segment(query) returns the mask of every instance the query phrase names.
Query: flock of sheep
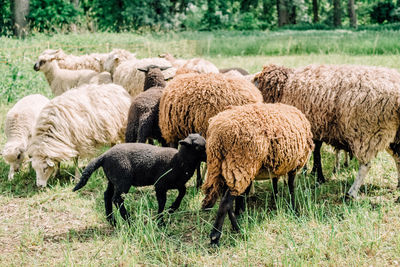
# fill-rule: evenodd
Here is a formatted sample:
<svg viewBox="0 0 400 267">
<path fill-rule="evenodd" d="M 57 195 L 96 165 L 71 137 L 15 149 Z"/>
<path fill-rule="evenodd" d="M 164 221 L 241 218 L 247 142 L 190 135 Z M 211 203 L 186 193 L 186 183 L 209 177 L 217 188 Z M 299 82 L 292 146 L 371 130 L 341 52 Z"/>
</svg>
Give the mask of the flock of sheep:
<svg viewBox="0 0 400 267">
<path fill-rule="evenodd" d="M 158 204 L 158 221 L 163 224 L 162 213 L 165 208 L 167 190 L 177 189 L 180 193 L 169 209 L 170 213 L 178 208 L 186 192 L 185 185 L 197 169 L 197 185 L 201 187 L 200 165 L 203 160 L 207 162 L 207 174 L 202 188 L 205 194 L 202 207 L 208 210 L 222 197 L 214 226 L 210 236 L 212 244 L 219 244 L 224 218 L 228 215 L 234 229 L 239 230 L 237 217 L 244 209 L 244 198 L 255 179 L 272 179 L 274 195 L 276 197 L 278 177 L 287 175 L 292 206 L 295 208 L 294 179 L 297 172 L 304 167 L 314 149 L 314 170 L 320 183 L 325 181 L 322 171 L 320 149 L 323 142 L 348 152 L 360 162 L 358 174 L 347 195 L 355 198 L 370 168 L 372 159 L 385 148 L 395 159 L 398 172 L 398 187 L 400 187 L 400 73 L 396 70 L 379 67 L 347 65 L 314 65 L 293 69 L 275 65 L 266 65 L 259 73 L 251 75 L 241 68 L 219 69 L 209 61 L 198 58 L 188 60 L 176 59 L 168 53 L 155 58 L 137 59 L 135 55 L 126 50 L 116 49 L 106 54 L 92 54 L 81 56 L 69 55 L 60 50 L 45 50 L 39 57 L 33 69 L 43 72 L 55 97 L 50 100 L 40 95 L 29 95 L 19 100 L 7 114 L 5 125 L 7 140 L 1 155 L 10 166 L 9 177 L 10 181 L 28 156 L 36 173 L 37 186 L 47 186 L 47 180 L 59 170 L 60 162 L 74 160 L 78 174 L 78 158 L 93 158 L 103 145 L 114 146 L 86 166 L 74 191 L 83 187 L 96 169 L 102 167 L 108 180 L 108 186 L 104 196 L 107 219 L 114 225 L 112 202 L 118 208 L 123 218 L 129 219 L 121 195 L 128 192 L 131 186 L 154 185 Z M 154 140 L 163 146 L 155 146 Z"/>
</svg>

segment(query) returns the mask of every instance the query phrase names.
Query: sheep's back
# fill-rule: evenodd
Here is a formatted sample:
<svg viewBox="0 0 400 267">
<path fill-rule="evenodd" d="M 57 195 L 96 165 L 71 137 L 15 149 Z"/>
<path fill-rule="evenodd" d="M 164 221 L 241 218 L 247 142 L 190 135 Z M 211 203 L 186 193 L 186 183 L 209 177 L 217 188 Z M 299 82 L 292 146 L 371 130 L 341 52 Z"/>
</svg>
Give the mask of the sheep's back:
<svg viewBox="0 0 400 267">
<path fill-rule="evenodd" d="M 130 104 L 130 97 L 123 88 L 114 84 L 97 85 L 93 84 L 89 84 L 66 92 L 50 101 L 43 109 L 38 119 L 29 153 L 32 155 L 46 155 L 59 161 L 66 160 L 76 156 L 85 157 L 93 155 L 98 147 L 104 145 L 117 143 L 123 140 L 126 126 L 126 119 Z"/>
<path fill-rule="evenodd" d="M 208 127 L 208 119 L 232 105 L 243 105 L 251 103 L 262 102 L 262 96 L 258 89 L 252 84 L 242 78 L 226 76 L 222 74 L 207 73 L 209 74 L 185 74 L 177 76 L 167 84 L 160 101 L 159 120 L 159 124 L 163 137 L 168 143 L 175 142 L 186 137 L 188 134 L 196 132 L 205 135 Z"/>
<path fill-rule="evenodd" d="M 387 148 L 389 144 L 394 141 L 396 133 L 399 128 L 400 89 L 400 75 L 396 70 L 378 67 L 347 65 L 311 65 L 297 70 L 289 77 L 282 100 L 283 103 L 292 104 L 301 110 L 311 122 L 314 138 L 335 145 L 343 146 L 352 151 L 361 162 L 367 162 L 376 156 L 377 152 Z"/>
<path fill-rule="evenodd" d="M 310 124 L 304 115 L 295 107 L 283 104 L 269 104 L 257 103 L 241 106 L 236 106 L 222 112 L 210 119 L 210 124 L 207 134 L 207 162 L 208 172 L 205 184 L 203 188 L 207 192 L 209 188 L 214 188 L 215 184 L 219 184 L 216 189 L 225 183 L 230 189 L 233 195 L 241 195 L 261 171 L 267 171 L 273 177 L 284 175 L 291 171 L 297 171 L 305 165 L 314 146 L 313 144 Z"/>
</svg>

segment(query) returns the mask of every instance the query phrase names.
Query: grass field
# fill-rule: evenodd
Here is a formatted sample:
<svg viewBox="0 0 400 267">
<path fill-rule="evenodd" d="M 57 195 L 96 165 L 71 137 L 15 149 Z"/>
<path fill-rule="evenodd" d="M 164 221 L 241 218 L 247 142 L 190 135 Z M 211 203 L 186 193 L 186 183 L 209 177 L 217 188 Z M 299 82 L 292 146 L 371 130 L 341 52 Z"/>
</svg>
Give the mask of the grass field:
<svg viewBox="0 0 400 267">
<path fill-rule="evenodd" d="M 386 152 L 381 152 L 375 160 L 357 201 L 345 202 L 343 196 L 351 185 L 357 172 L 357 160 L 352 160 L 349 167 L 333 175 L 334 155 L 332 147 L 323 146 L 323 166 L 328 182 L 320 187 L 314 186 L 314 176 L 301 174 L 296 178 L 296 190 L 298 214 L 294 214 L 288 203 L 288 191 L 282 179 L 279 183 L 280 190 L 277 209 L 271 209 L 270 197 L 272 191 L 271 182 L 257 182 L 255 195 L 251 197 L 246 213 L 240 219 L 241 233 L 234 233 L 227 218 L 220 247 L 209 247 L 209 236 L 216 213 L 216 207 L 210 212 L 200 211 L 203 194 L 196 191 L 191 179 L 188 192 L 179 210 L 171 215 L 166 214 L 167 227 L 159 227 L 155 222 L 157 203 L 152 188 L 133 188 L 126 196 L 126 205 L 133 218 L 130 226 L 119 219 L 118 227 L 114 229 L 107 224 L 104 213 L 103 193 L 105 189 L 105 179 L 102 171 L 97 171 L 79 193 L 71 193 L 74 182 L 69 179 L 73 169 L 70 163 L 63 163 L 60 179 L 50 179 L 48 188 L 36 189 L 35 174 L 27 167 L 11 182 L 7 181 L 8 167 L 0 157 L 0 266 L 38 266 L 73 265 L 82 266 L 184 265 L 197 266 L 201 265 L 302 266 L 314 265 L 335 266 L 371 266 L 400 265 L 400 205 L 395 202 L 400 195 L 396 188 L 397 174 L 394 162 Z M 69 53 L 104 52 L 119 47 L 137 51 L 140 57 L 153 56 L 168 51 L 183 57 L 203 56 L 221 67 L 240 66 L 252 72 L 259 71 L 264 64 L 276 63 L 294 67 L 315 63 L 359 64 L 385 66 L 400 69 L 400 32 L 348 32 L 307 32 L 193 33 L 158 35 L 110 34 L 79 34 L 32 37 L 24 41 L 0 38 L 0 121 L 4 121 L 7 110 L 21 97 L 33 93 L 41 93 L 50 97 L 51 93 L 43 74 L 34 72 L 33 65 L 36 57 L 43 49 L 61 47 Z M 5 143 L 4 124 L 1 124 L 0 146 Z M 177 192 L 170 192 L 167 205 L 171 203 Z"/>
</svg>

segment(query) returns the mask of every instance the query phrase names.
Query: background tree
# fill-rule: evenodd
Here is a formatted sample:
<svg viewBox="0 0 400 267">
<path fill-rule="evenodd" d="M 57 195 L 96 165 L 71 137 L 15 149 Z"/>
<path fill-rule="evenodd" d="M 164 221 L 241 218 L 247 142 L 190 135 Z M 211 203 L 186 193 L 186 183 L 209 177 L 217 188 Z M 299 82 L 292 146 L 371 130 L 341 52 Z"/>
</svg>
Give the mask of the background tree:
<svg viewBox="0 0 400 267">
<path fill-rule="evenodd" d="M 28 24 L 27 17 L 29 13 L 29 0 L 13 0 L 12 3 L 12 10 L 13 26 L 14 34 L 18 37 L 25 37 L 28 33 Z"/>
<path fill-rule="evenodd" d="M 278 19 L 278 26 L 280 27 L 289 24 L 289 12 L 288 7 L 285 0 L 276 0 L 276 4 Z"/>
<path fill-rule="evenodd" d="M 313 16 L 313 23 L 315 23 L 319 22 L 319 18 L 318 9 L 319 9 L 318 4 L 318 0 L 312 0 L 312 4 Z"/>
<path fill-rule="evenodd" d="M 355 0 L 348 0 L 348 13 L 349 17 L 350 25 L 352 28 L 357 28 L 357 19 L 355 10 L 354 1 Z"/>
<path fill-rule="evenodd" d="M 341 1 L 342 0 L 333 0 L 333 25 L 336 27 L 341 27 L 342 23 L 341 19 L 342 19 Z"/>
</svg>

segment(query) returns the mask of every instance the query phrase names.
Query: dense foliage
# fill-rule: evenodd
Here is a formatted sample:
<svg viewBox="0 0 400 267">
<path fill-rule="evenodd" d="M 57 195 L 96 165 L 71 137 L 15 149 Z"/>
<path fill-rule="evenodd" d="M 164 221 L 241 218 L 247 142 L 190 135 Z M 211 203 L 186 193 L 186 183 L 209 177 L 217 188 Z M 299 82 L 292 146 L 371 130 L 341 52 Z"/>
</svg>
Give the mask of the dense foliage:
<svg viewBox="0 0 400 267">
<path fill-rule="evenodd" d="M 286 5 L 288 19 L 284 27 L 296 29 L 329 29 L 334 27 L 333 0 L 195 0 L 151 0 L 147 1 L 129 0 L 30 0 L 30 13 L 28 17 L 32 31 L 51 32 L 63 30 L 80 29 L 94 31 L 116 31 L 171 30 L 213 30 L 217 29 L 236 30 L 256 30 L 275 29 L 278 24 L 278 17 L 285 15 L 278 12 L 278 5 Z M 358 25 L 363 26 L 367 25 L 392 23 L 400 21 L 400 0 L 356 0 L 355 7 Z M 0 35 L 11 35 L 12 15 L 10 3 L 21 0 L 0 0 Z M 343 27 L 349 27 L 348 0 L 340 0 L 340 16 Z"/>
</svg>

